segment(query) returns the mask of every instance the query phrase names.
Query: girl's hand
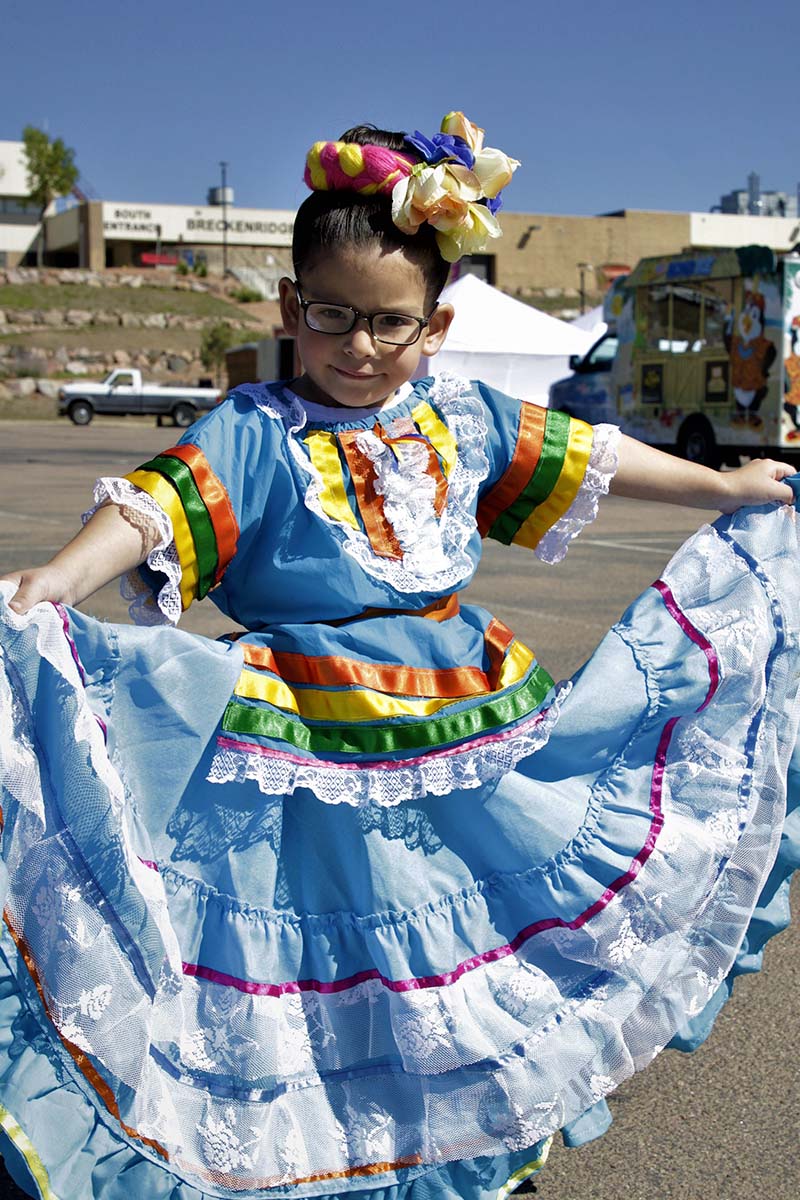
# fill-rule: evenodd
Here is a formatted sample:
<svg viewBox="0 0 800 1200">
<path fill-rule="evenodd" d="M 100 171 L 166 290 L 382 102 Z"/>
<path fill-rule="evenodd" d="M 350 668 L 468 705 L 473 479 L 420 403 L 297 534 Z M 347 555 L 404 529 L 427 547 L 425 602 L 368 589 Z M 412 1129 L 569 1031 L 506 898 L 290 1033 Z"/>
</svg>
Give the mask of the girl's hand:
<svg viewBox="0 0 800 1200">
<path fill-rule="evenodd" d="M 71 542 L 47 564 L 0 577 L 0 581 L 10 582 L 18 587 L 10 605 L 17 613 L 24 613 L 34 604 L 44 601 L 60 602 L 74 607 L 114 578 L 129 571 L 141 563 L 158 543 L 160 535 L 154 524 L 132 523 L 118 505 L 109 504 L 100 508 Z"/>
<path fill-rule="evenodd" d="M 66 576 L 56 567 L 49 563 L 43 566 L 10 573 L 0 577 L 0 583 L 10 583 L 18 588 L 9 603 L 9 607 L 19 614 L 23 614 L 36 604 L 46 601 L 63 603 L 71 605 L 76 602 Z"/>
<path fill-rule="evenodd" d="M 794 493 L 790 487 L 780 481 L 796 472 L 796 468 L 788 464 L 768 459 L 755 459 L 744 466 L 731 471 L 719 474 L 726 494 L 720 497 L 719 506 L 721 513 L 731 513 L 746 505 L 758 505 L 774 502 L 788 504 L 794 504 Z"/>
</svg>

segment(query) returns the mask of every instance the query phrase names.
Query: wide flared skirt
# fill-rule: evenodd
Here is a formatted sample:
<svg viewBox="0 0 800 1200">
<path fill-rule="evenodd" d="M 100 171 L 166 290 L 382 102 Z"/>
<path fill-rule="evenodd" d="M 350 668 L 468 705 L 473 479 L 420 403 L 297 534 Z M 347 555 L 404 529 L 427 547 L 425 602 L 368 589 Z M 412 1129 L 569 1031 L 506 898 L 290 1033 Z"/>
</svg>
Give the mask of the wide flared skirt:
<svg viewBox="0 0 800 1200">
<path fill-rule="evenodd" d="M 341 1196 L 363 1191 L 376 1200 L 481 1199 L 504 1194 L 541 1163 L 548 1137 L 565 1126 L 575 1141 L 603 1128 L 602 1098 L 671 1041 L 689 1048 L 705 1036 L 736 971 L 757 969 L 762 942 L 787 922 L 785 879 L 798 860 L 787 788 L 798 725 L 798 530 L 792 509 L 756 509 L 703 528 L 613 628 L 568 688 L 544 696 L 538 748 L 507 765 L 493 752 L 483 770 L 444 794 L 422 788 L 405 803 L 326 803 L 305 786 L 270 795 L 257 771 L 224 779 L 214 770 L 224 712 L 241 669 L 241 649 L 174 631 L 112 627 L 46 604 L 21 619 L 4 608 L 0 697 L 5 917 L 0 1004 L 0 1115 L 12 1168 L 60 1197 Z"/>
</svg>

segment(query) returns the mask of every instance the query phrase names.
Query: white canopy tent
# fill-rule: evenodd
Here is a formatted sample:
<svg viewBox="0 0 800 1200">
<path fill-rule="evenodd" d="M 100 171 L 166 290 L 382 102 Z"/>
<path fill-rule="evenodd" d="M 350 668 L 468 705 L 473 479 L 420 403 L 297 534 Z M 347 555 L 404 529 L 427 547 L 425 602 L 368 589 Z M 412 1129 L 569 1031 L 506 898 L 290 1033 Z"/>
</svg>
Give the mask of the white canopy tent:
<svg viewBox="0 0 800 1200">
<path fill-rule="evenodd" d="M 608 327 L 604 317 L 603 305 L 600 305 L 587 311 L 575 319 L 571 322 L 572 326 L 591 333 L 593 339 L 597 340 L 605 333 Z"/>
<path fill-rule="evenodd" d="M 591 333 L 554 318 L 497 290 L 473 275 L 466 274 L 445 288 L 440 301 L 453 304 L 455 315 L 443 351 L 419 364 L 421 373 L 451 372 L 482 381 L 515 397 L 547 405 L 549 384 L 569 373 L 569 355 L 585 353 L 593 341 Z"/>
</svg>

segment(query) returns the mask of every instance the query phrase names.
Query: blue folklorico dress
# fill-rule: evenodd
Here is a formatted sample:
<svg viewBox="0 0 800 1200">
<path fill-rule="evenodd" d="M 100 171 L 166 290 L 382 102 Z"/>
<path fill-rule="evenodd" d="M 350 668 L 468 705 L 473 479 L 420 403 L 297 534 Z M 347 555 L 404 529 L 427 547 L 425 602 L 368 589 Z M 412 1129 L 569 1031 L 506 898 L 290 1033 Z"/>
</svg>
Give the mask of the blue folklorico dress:
<svg viewBox="0 0 800 1200">
<path fill-rule="evenodd" d="M 158 521 L 163 541 L 135 576 L 132 612 L 145 627 L 108 625 L 58 605 L 42 604 L 21 618 L 0 604 L 4 931 L 0 945 L 0 1137 L 9 1169 L 30 1193 L 62 1200 L 199 1200 L 203 1197 L 341 1197 L 365 1192 L 365 1200 L 502 1199 L 541 1164 L 555 1130 L 574 1143 L 601 1132 L 609 1117 L 602 1098 L 670 1042 L 690 1047 L 705 1035 L 738 970 L 755 968 L 763 941 L 786 921 L 786 882 L 797 843 L 784 836 L 786 781 L 797 730 L 800 555 L 793 507 L 750 508 L 701 529 L 622 617 L 572 682 L 556 686 L 514 633 L 480 607 L 458 605 L 479 561 L 482 535 L 524 545 L 553 562 L 595 511 L 615 468 L 615 429 L 589 426 L 455 378 L 410 386 L 380 413 L 315 408 L 279 385 L 243 386 L 167 451 L 122 480 L 100 480 L 98 493 Z M 214 642 L 164 624 L 206 592 L 243 633 Z"/>
</svg>

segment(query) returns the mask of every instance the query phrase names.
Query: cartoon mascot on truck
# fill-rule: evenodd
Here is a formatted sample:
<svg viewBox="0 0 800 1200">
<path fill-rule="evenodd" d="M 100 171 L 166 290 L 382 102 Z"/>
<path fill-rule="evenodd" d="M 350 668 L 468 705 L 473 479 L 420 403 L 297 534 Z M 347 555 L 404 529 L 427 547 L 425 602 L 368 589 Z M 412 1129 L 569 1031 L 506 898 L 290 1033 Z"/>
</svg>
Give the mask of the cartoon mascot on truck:
<svg viewBox="0 0 800 1200">
<path fill-rule="evenodd" d="M 785 378 L 785 393 L 784 410 L 792 422 L 793 427 L 786 435 L 788 441 L 795 441 L 800 440 L 800 420 L 797 415 L 800 408 L 800 316 L 795 316 L 792 321 L 790 329 L 790 352 L 784 362 Z"/>
<path fill-rule="evenodd" d="M 730 333 L 726 340 L 731 362 L 731 379 L 736 408 L 732 423 L 736 425 L 748 424 L 756 429 L 762 426 L 762 419 L 758 415 L 759 408 L 768 391 L 768 375 L 777 354 L 775 344 L 765 336 L 765 298 L 761 292 L 754 289 L 747 292 L 740 312 L 735 322 L 735 332 Z"/>
</svg>

